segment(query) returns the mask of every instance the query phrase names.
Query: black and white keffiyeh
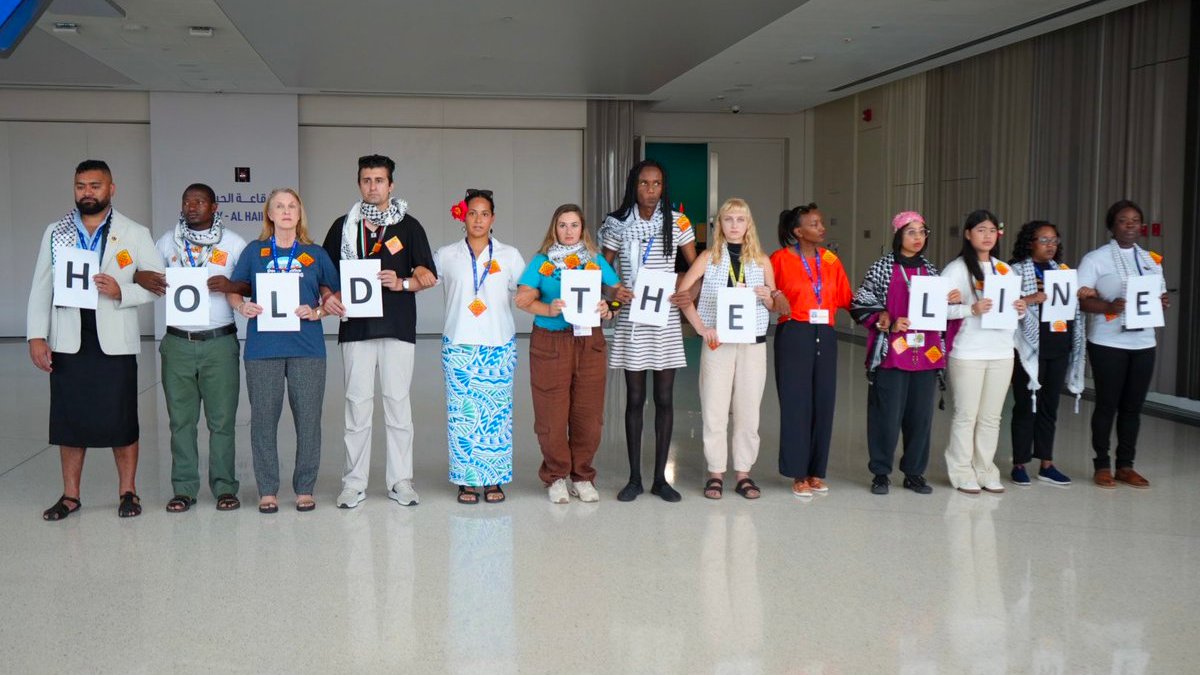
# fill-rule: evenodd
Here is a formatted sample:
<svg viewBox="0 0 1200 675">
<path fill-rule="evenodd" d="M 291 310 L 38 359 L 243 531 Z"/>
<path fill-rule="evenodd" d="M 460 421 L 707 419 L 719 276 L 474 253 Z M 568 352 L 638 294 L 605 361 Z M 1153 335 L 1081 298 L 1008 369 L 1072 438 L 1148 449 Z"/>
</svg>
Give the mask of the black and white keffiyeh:
<svg viewBox="0 0 1200 675">
<path fill-rule="evenodd" d="M 587 263 L 591 261 L 592 257 L 585 244 L 581 241 L 573 245 L 565 246 L 556 242 L 550 246 L 546 254 L 550 262 L 560 271 L 568 269 L 582 269 Z M 567 265 L 566 258 L 573 255 L 579 260 L 572 265 Z"/>
<path fill-rule="evenodd" d="M 359 257 L 355 243 L 363 220 L 367 220 L 380 227 L 395 225 L 403 219 L 407 210 L 407 202 L 399 199 L 390 199 L 387 209 L 380 211 L 375 205 L 359 201 L 354 203 L 347 214 L 343 225 L 340 252 L 342 260 L 353 260 Z"/>
<path fill-rule="evenodd" d="M 79 230 L 76 223 L 78 210 L 74 209 L 63 216 L 59 221 L 55 223 L 51 232 L 51 261 L 52 267 L 56 260 L 57 252 L 62 249 L 76 248 L 79 243 Z M 115 210 L 110 208 L 104 222 L 101 227 L 104 231 L 103 237 L 107 237 L 108 233 Z M 100 251 L 103 251 L 104 242 L 102 240 Z"/>
<path fill-rule="evenodd" d="M 893 269 L 897 261 L 894 253 L 888 253 L 868 268 L 862 284 L 855 292 L 851 303 L 850 312 L 853 319 L 863 325 L 868 330 L 867 357 L 867 372 L 869 378 L 885 359 L 889 349 L 889 340 L 883 339 L 873 320 L 877 314 L 885 310 L 888 292 L 893 274 Z M 939 275 L 939 270 L 922 255 L 919 262 L 929 276 Z M 940 349 L 946 354 L 945 335 L 943 332 L 940 336 Z"/>
<path fill-rule="evenodd" d="M 188 227 L 182 216 L 178 220 L 174 232 L 174 242 L 180 261 L 189 261 L 196 267 L 205 266 L 211 255 L 213 247 L 221 242 L 224 232 L 224 226 L 219 213 L 215 213 L 210 228 L 203 230 L 194 230 Z M 189 257 L 189 247 L 192 251 Z"/>
<path fill-rule="evenodd" d="M 1161 274 L 1157 263 L 1148 250 L 1142 248 L 1136 244 L 1132 247 L 1132 255 L 1120 247 L 1115 239 L 1110 239 L 1108 247 L 1114 263 L 1114 268 L 1121 280 L 1121 297 L 1125 296 L 1128 279 L 1148 271 L 1155 271 Z M 1120 318 L 1122 327 L 1125 327 L 1125 314 L 1121 313 Z M 1165 281 L 1164 277 L 1162 292 L 1166 292 Z M 1141 271 L 1134 266 L 1141 267 Z"/>
<path fill-rule="evenodd" d="M 647 242 L 656 237 L 661 238 L 664 206 L 661 202 L 648 221 L 640 218 L 638 208 L 634 206 L 624 220 L 619 220 L 612 216 L 607 217 L 599 230 L 600 240 L 613 239 L 621 241 L 627 252 L 627 258 L 635 267 L 639 267 L 643 255 L 642 242 Z M 668 257 L 672 254 L 669 243 L 662 239 L 660 246 L 654 247 Z M 673 211 L 673 222 L 678 223 L 681 215 Z M 658 251 L 651 251 L 652 256 Z M 636 268 L 633 272 L 636 277 Z"/>
<path fill-rule="evenodd" d="M 1032 398 L 1032 410 L 1036 412 L 1036 392 L 1040 389 L 1039 370 L 1041 305 L 1029 308 L 1020 320 L 1015 343 L 1020 366 L 1024 369 L 1030 380 L 1028 387 Z M 1072 345 L 1066 381 L 1067 390 L 1076 396 L 1075 412 L 1078 413 L 1078 406 L 1084 383 L 1085 351 L 1085 322 L 1078 306 L 1073 324 Z M 1030 258 L 1010 264 L 1011 268 L 1021 275 L 1022 283 L 1021 296 L 1026 297 L 1038 293 L 1036 265 Z M 1059 269 L 1067 269 L 1066 265 L 1061 265 Z"/>
</svg>

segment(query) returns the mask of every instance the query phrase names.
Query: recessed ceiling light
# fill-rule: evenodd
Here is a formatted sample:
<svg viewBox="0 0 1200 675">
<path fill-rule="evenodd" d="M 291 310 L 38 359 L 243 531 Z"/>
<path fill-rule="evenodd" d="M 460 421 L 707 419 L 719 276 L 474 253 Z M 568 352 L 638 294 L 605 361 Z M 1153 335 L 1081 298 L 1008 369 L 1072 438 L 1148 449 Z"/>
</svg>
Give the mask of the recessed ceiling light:
<svg viewBox="0 0 1200 675">
<path fill-rule="evenodd" d="M 53 25 L 53 32 L 58 33 L 78 33 L 79 26 L 77 23 L 69 22 L 55 22 Z"/>
<path fill-rule="evenodd" d="M 817 57 L 810 55 L 802 55 L 796 59 L 788 62 L 789 65 L 796 65 L 802 63 L 806 63 L 814 61 Z"/>
<path fill-rule="evenodd" d="M 849 43 L 853 41 L 853 38 L 851 37 L 844 37 L 843 40 L 844 43 Z"/>
<path fill-rule="evenodd" d="M 204 38 L 212 37 L 214 33 L 214 29 L 209 26 L 191 26 L 189 29 L 189 36 L 194 37 L 206 37 Z"/>
<path fill-rule="evenodd" d="M 148 26 L 144 24 L 134 23 L 127 23 L 122 26 L 123 30 L 130 32 L 138 32 L 147 30 Z"/>
</svg>

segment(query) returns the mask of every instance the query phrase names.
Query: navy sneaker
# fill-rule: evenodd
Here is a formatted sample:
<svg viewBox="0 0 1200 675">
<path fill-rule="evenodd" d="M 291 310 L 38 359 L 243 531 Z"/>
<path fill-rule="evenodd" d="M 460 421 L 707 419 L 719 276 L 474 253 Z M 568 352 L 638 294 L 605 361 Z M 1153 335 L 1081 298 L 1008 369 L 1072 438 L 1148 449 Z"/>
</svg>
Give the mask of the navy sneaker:
<svg viewBox="0 0 1200 675">
<path fill-rule="evenodd" d="M 873 479 L 871 489 L 872 494 L 879 495 L 884 495 L 888 494 L 889 490 L 890 481 L 887 475 L 876 474 Z"/>
<path fill-rule="evenodd" d="M 1038 479 L 1052 484 L 1058 486 L 1067 486 L 1071 485 L 1071 479 L 1059 471 L 1055 465 L 1049 467 L 1041 468 L 1038 473 Z"/>
<path fill-rule="evenodd" d="M 1031 486 L 1031 481 L 1025 467 L 1021 465 L 1018 465 L 1013 467 L 1011 474 L 1011 479 L 1013 483 L 1019 486 Z"/>
<path fill-rule="evenodd" d="M 906 475 L 903 482 L 903 487 L 912 491 L 918 494 L 926 495 L 932 493 L 932 488 L 928 484 L 925 478 L 920 475 Z"/>
</svg>

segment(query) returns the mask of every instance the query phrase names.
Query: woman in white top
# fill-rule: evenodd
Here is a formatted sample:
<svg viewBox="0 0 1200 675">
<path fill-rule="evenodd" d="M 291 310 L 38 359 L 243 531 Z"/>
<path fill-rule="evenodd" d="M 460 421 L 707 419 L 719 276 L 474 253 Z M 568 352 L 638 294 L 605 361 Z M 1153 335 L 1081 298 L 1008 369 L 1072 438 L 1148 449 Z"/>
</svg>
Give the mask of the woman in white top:
<svg viewBox="0 0 1200 675">
<path fill-rule="evenodd" d="M 698 308 L 689 303 L 681 309 L 709 349 L 702 349 L 699 380 L 702 409 L 704 450 L 709 476 L 704 488 L 705 497 L 712 499 L 721 499 L 729 445 L 727 430 L 732 412 L 732 444 L 737 493 L 747 499 L 757 499 L 762 493 L 749 474 L 759 452 L 759 411 L 767 374 L 766 335 L 770 310 L 774 307 L 774 277 L 772 265 L 762 249 L 748 204 L 738 197 L 725 200 L 718 212 L 718 227 L 715 233 L 712 248 L 701 253 L 680 282 L 678 291 L 686 292 L 702 279 Z M 753 309 L 756 342 L 744 344 L 720 344 L 715 327 L 719 290 L 727 287 L 748 287 L 753 289 L 758 301 Z"/>
<path fill-rule="evenodd" d="M 1085 255 L 1079 266 L 1078 276 L 1080 287 L 1096 290 L 1096 296 L 1081 300 L 1080 309 L 1088 315 L 1086 348 L 1095 386 L 1096 401 L 1091 420 L 1091 439 L 1094 452 L 1094 481 L 1100 488 L 1113 489 L 1120 482 L 1135 488 L 1148 488 L 1150 483 L 1133 468 L 1140 425 L 1140 414 L 1153 376 L 1157 342 L 1154 328 L 1128 329 L 1125 324 L 1125 289 L 1130 278 L 1157 275 L 1164 280 L 1160 286 L 1160 301 L 1164 310 L 1169 306 L 1162 266 L 1162 256 L 1137 245 L 1145 219 L 1141 208 L 1133 201 L 1121 200 L 1112 205 L 1106 214 L 1106 225 L 1112 236 L 1109 242 Z M 1114 474 L 1109 452 L 1115 417 L 1117 443 Z"/>
<path fill-rule="evenodd" d="M 1016 274 L 1010 267 L 997 259 L 1002 225 L 995 215 L 983 209 L 971 213 L 965 221 L 961 254 L 947 265 L 941 275 L 951 281 L 951 289 L 959 291 L 964 303 L 949 306 L 948 318 L 963 320 L 950 349 L 948 371 L 953 395 L 954 411 L 949 445 L 945 453 L 951 485 L 963 493 L 977 494 L 982 490 L 997 494 L 1004 492 L 999 471 L 994 462 L 1003 407 L 1013 370 L 1015 329 L 988 329 L 982 327 L 982 315 L 995 311 L 992 300 L 983 298 L 984 276 Z M 1012 307 L 1023 317 L 1026 307 L 1024 300 L 1016 298 Z"/>
<path fill-rule="evenodd" d="M 519 251 L 492 238 L 491 231 L 495 216 L 492 191 L 469 189 L 464 200 L 451 209 L 454 217 L 464 221 L 465 240 L 441 247 L 433 256 L 446 297 L 445 324 L 442 345 L 442 360 L 446 383 L 450 482 L 459 486 L 458 502 L 465 504 L 478 504 L 477 487 L 484 487 L 484 500 L 494 504 L 506 499 L 500 485 L 512 481 L 512 428 L 513 382 L 517 359 L 514 321 L 510 304 L 525 263 Z"/>
</svg>

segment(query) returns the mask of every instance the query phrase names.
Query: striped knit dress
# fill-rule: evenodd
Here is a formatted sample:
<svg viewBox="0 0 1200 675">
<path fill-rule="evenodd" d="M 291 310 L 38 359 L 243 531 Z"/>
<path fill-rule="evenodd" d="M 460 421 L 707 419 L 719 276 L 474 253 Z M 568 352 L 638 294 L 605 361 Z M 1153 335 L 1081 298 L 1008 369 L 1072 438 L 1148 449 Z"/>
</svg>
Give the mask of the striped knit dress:
<svg viewBox="0 0 1200 675">
<path fill-rule="evenodd" d="M 634 324 L 629 319 L 630 307 L 627 303 L 619 312 L 609 351 L 609 367 L 634 371 L 671 369 L 687 367 L 682 337 L 679 308 L 671 307 L 668 324 L 661 328 L 643 324 Z M 634 214 L 632 225 L 621 230 L 614 227 L 604 227 L 601 234 L 602 248 L 615 251 L 619 254 L 619 269 L 623 284 L 631 289 L 651 236 L 633 234 L 648 228 L 639 226 L 638 217 Z M 644 266 L 647 269 L 674 272 L 679 248 L 695 240 L 694 231 L 684 214 L 673 212 L 673 249 L 664 257 L 662 236 L 655 236 Z"/>
</svg>

